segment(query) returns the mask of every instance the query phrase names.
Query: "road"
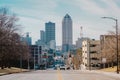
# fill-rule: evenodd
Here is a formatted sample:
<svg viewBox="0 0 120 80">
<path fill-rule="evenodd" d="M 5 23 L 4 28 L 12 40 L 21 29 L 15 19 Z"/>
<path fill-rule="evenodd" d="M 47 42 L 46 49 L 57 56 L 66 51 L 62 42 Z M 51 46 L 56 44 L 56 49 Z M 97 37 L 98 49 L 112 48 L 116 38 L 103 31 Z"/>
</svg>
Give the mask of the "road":
<svg viewBox="0 0 120 80">
<path fill-rule="evenodd" d="M 44 71 L 39 70 L 37 71 L 28 72 L 22 73 L 12 74 L 8 75 L 0 76 L 0 80 L 120 80 L 120 78 L 114 77 L 99 73 L 91 72 L 84 71 L 80 71 L 70 70 L 68 71 L 64 70 L 66 71 L 62 70 L 61 71 L 59 70 L 42 70 Z"/>
</svg>

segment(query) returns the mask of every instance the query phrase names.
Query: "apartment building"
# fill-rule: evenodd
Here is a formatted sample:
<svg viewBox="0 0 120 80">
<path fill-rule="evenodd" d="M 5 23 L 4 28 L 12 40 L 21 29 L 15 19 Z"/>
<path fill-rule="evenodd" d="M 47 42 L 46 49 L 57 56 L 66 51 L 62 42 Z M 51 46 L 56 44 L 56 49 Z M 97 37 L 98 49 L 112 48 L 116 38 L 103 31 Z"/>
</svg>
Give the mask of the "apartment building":
<svg viewBox="0 0 120 80">
<path fill-rule="evenodd" d="M 95 69 L 99 69 L 100 67 L 101 60 L 100 49 L 100 42 L 101 41 L 97 40 L 92 39 L 94 40 L 87 39 L 85 40 L 83 40 L 82 45 L 82 64 L 85 69 L 94 70 Z"/>
<path fill-rule="evenodd" d="M 34 66 L 42 64 L 41 63 L 41 52 L 42 54 L 41 50 L 41 46 L 34 45 L 30 45 L 32 46 L 29 46 L 31 57 L 32 61 L 34 62 Z"/>
</svg>

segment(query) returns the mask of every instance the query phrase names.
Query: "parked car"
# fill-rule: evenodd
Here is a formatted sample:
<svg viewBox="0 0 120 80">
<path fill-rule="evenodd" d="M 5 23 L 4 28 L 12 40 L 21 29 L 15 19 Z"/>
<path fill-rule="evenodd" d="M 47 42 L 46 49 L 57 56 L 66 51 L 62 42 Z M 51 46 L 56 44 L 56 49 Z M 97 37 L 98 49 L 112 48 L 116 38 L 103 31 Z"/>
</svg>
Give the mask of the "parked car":
<svg viewBox="0 0 120 80">
<path fill-rule="evenodd" d="M 60 68 L 60 70 L 67 70 L 67 67 L 64 65 L 62 65 L 58 68 Z"/>
<path fill-rule="evenodd" d="M 63 66 L 59 68 L 61 69 L 59 70 L 65 70 L 67 69 Z"/>
<path fill-rule="evenodd" d="M 61 65 L 60 68 L 60 70 L 70 70 L 70 67 L 66 65 Z"/>
</svg>

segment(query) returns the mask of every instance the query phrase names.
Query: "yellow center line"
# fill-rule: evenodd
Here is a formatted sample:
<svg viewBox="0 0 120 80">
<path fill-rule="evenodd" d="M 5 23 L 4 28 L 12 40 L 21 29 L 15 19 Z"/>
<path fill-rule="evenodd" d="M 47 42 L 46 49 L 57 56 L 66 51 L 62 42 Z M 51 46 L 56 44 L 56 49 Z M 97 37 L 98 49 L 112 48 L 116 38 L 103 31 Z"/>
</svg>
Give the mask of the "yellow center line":
<svg viewBox="0 0 120 80">
<path fill-rule="evenodd" d="M 59 68 L 57 71 L 57 74 L 58 80 L 64 80 L 62 79 L 62 75 Z"/>
</svg>

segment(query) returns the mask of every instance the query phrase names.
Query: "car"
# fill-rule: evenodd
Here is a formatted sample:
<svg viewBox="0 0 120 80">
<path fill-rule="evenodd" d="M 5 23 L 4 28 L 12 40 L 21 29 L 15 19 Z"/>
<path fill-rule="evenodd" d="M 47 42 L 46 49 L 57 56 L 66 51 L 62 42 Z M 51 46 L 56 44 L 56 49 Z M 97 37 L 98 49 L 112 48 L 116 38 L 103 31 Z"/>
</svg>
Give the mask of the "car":
<svg viewBox="0 0 120 80">
<path fill-rule="evenodd" d="M 70 70 L 71 68 L 69 66 L 65 65 L 61 65 L 60 68 L 60 70 Z"/>
<path fill-rule="evenodd" d="M 67 67 L 65 66 L 60 66 L 60 68 L 59 66 L 60 70 L 67 70 Z"/>
</svg>

